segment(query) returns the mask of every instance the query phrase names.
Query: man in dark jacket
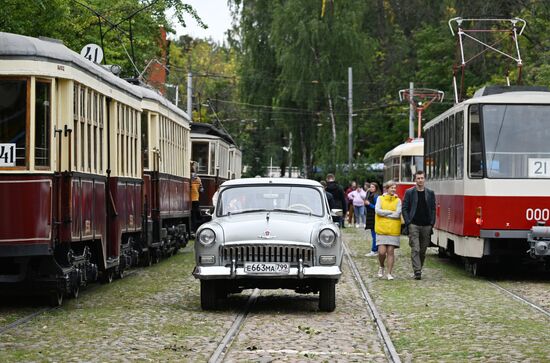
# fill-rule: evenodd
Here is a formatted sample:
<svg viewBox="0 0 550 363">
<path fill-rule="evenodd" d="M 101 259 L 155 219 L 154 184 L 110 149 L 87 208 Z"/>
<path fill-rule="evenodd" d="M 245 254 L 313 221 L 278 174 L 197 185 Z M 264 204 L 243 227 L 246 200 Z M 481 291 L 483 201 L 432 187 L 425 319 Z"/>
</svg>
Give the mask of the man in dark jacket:
<svg viewBox="0 0 550 363">
<path fill-rule="evenodd" d="M 345 213 L 346 204 L 346 200 L 343 189 L 335 180 L 334 174 L 327 174 L 326 179 L 327 184 L 326 191 L 332 194 L 334 201 L 334 209 L 341 209 Z M 344 229 L 344 218 L 340 217 L 339 220 L 340 227 Z"/>
<path fill-rule="evenodd" d="M 425 187 L 425 177 L 424 172 L 419 170 L 415 174 L 415 181 L 416 185 L 405 192 L 404 201 L 402 206 L 402 210 L 406 231 L 408 228 L 409 244 L 411 248 L 411 260 L 415 279 L 420 280 L 427 247 L 429 246 L 433 227 L 435 223 L 436 213 L 435 193 L 431 190 Z"/>
</svg>

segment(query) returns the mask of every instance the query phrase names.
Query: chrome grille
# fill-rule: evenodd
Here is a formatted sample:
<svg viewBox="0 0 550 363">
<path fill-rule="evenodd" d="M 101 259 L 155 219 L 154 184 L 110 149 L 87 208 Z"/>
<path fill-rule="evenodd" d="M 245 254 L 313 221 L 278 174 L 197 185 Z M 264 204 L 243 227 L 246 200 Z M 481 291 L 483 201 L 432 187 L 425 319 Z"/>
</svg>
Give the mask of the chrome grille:
<svg viewBox="0 0 550 363">
<path fill-rule="evenodd" d="M 297 265 L 300 258 L 305 265 L 311 266 L 313 258 L 313 247 L 285 245 L 269 244 L 256 244 L 248 245 L 241 245 L 221 246 L 220 253 L 222 264 L 230 264 L 233 259 L 239 264 L 246 262 L 286 262 Z"/>
</svg>

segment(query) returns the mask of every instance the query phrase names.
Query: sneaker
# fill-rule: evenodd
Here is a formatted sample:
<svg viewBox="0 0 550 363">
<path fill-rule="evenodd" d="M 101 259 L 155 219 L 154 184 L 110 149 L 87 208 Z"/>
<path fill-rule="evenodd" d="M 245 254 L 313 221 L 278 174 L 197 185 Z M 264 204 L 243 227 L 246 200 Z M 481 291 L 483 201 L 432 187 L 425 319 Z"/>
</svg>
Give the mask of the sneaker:
<svg viewBox="0 0 550 363">
<path fill-rule="evenodd" d="M 390 274 L 387 275 L 387 280 L 394 280 L 394 277 Z"/>
<path fill-rule="evenodd" d="M 373 257 L 378 255 L 378 253 L 373 251 L 370 252 L 364 256 L 368 257 Z"/>
<path fill-rule="evenodd" d="M 414 275 L 414 279 L 417 280 L 421 280 L 421 272 L 416 272 Z"/>
<path fill-rule="evenodd" d="M 357 224 L 356 223 L 355 228 L 359 228 L 359 224 Z"/>
<path fill-rule="evenodd" d="M 377 277 L 378 276 L 380 278 L 382 278 L 384 275 L 384 268 L 382 267 L 380 267 L 378 271 Z"/>
</svg>

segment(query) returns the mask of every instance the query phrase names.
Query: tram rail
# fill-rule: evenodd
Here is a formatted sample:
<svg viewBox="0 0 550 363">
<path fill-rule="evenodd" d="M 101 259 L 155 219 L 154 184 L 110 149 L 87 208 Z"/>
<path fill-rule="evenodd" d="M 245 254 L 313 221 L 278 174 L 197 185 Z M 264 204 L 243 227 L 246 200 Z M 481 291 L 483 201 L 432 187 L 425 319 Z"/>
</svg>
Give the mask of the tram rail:
<svg viewBox="0 0 550 363">
<path fill-rule="evenodd" d="M 489 284 L 499 290 L 517 300 L 529 306 L 533 309 L 539 312 L 549 318 L 550 318 L 550 311 L 533 302 L 528 299 L 501 285 L 496 282 L 492 281 L 488 281 Z"/>
</svg>

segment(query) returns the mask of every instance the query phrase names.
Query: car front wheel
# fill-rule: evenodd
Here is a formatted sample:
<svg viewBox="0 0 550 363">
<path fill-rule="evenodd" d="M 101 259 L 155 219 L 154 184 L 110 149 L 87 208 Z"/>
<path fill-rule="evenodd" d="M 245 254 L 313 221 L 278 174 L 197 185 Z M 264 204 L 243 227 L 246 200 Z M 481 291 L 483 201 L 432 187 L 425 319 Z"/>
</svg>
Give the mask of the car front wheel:
<svg viewBox="0 0 550 363">
<path fill-rule="evenodd" d="M 215 309 L 218 295 L 216 291 L 216 281 L 210 280 L 201 280 L 200 283 L 201 283 L 200 288 L 201 308 L 204 310 L 211 310 Z"/>
<path fill-rule="evenodd" d="M 335 301 L 335 285 L 336 281 L 332 279 L 328 279 L 321 282 L 320 286 L 319 295 L 319 308 L 321 311 L 330 312 L 334 311 L 336 306 Z"/>
</svg>

